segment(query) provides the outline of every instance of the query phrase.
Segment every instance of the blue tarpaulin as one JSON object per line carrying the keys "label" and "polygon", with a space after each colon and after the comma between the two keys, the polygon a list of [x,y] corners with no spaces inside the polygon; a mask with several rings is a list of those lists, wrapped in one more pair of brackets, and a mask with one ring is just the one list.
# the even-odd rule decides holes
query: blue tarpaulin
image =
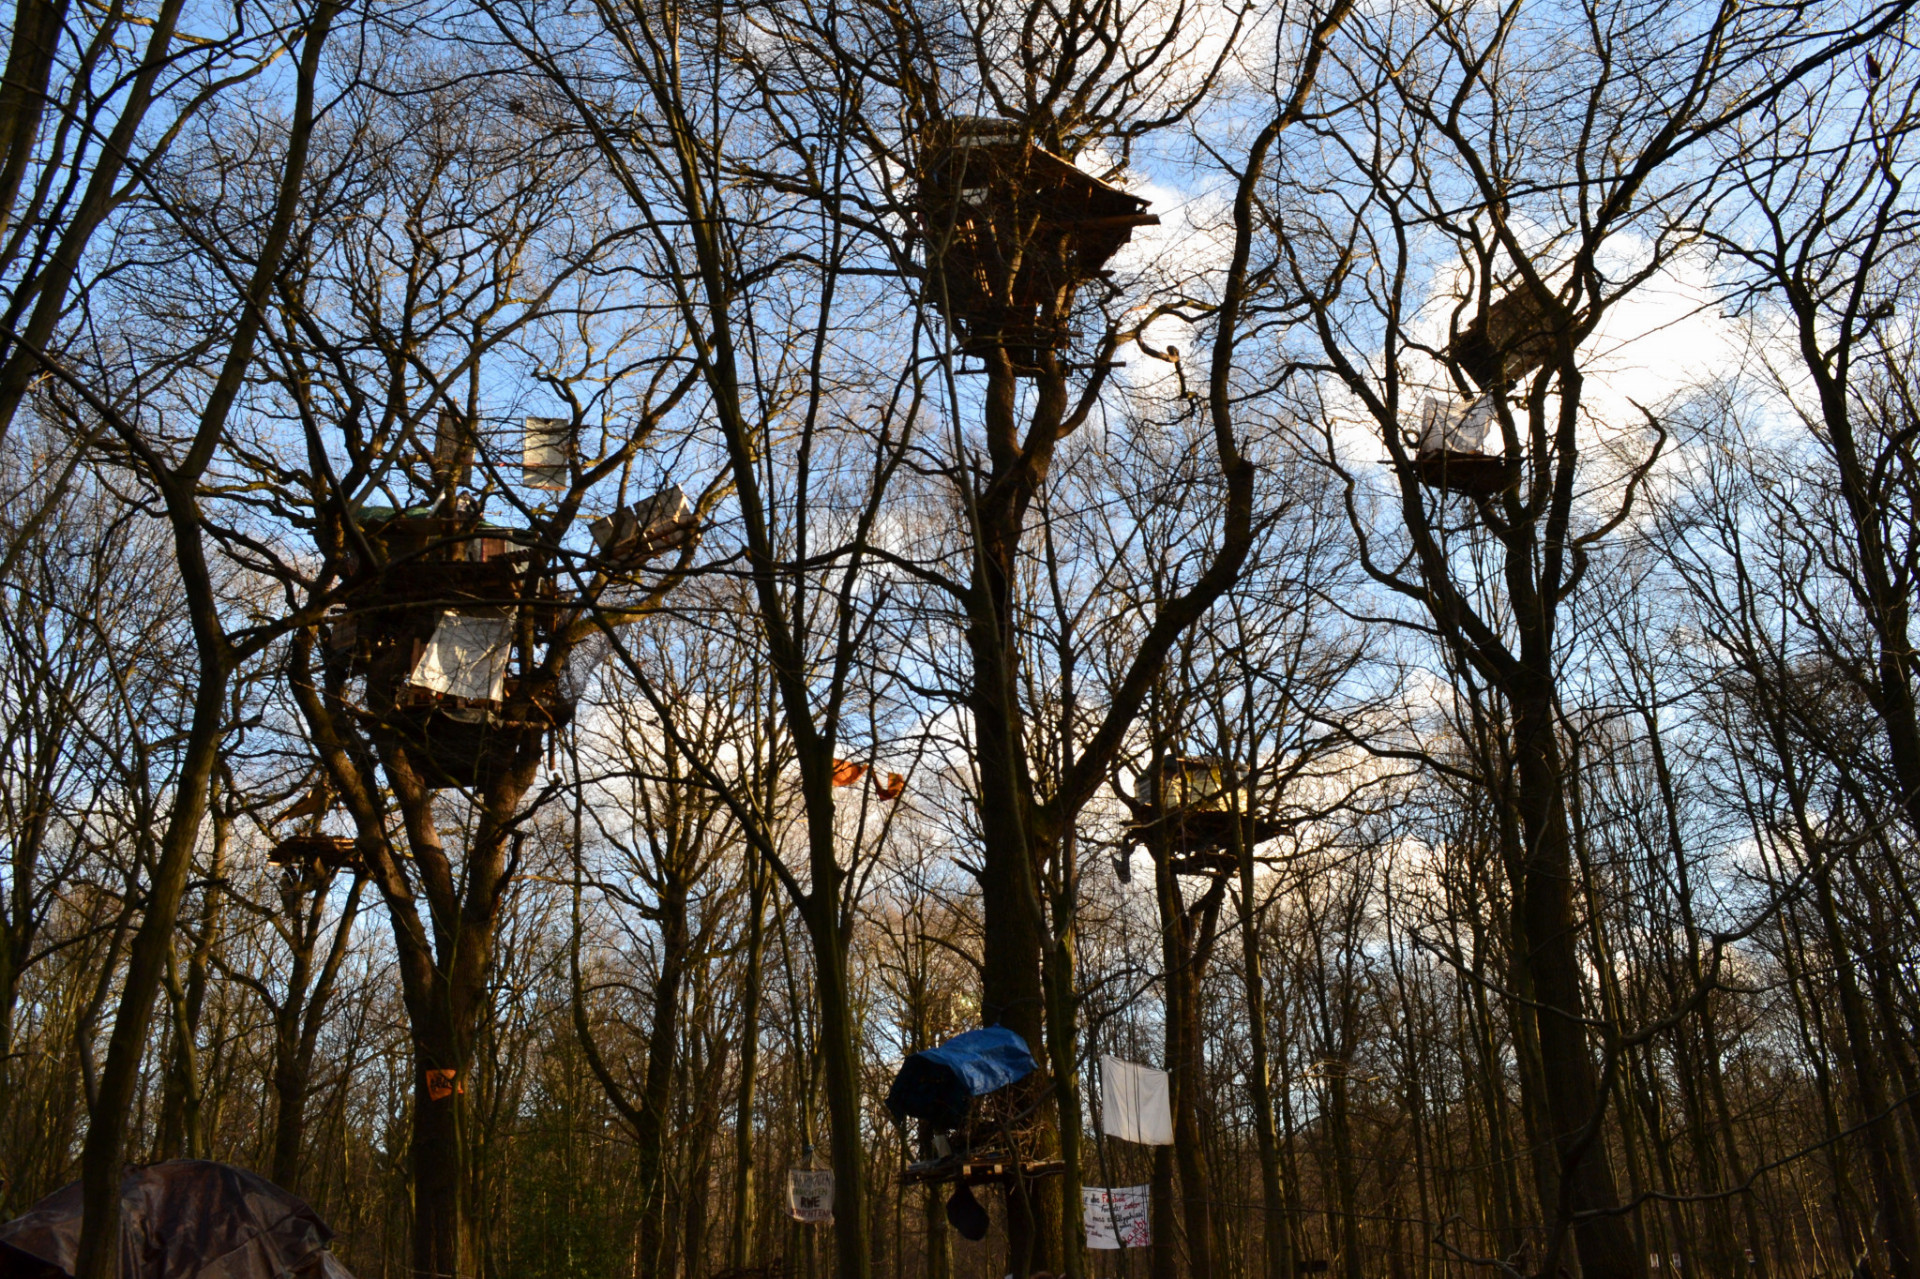
{"label": "blue tarpaulin", "polygon": [[1038,1068],[1025,1040],[1011,1030],[996,1026],[964,1033],[939,1046],[908,1056],[894,1080],[886,1101],[891,1112],[898,1118],[914,1117],[925,1120],[941,1131],[953,1128],[965,1119],[972,1098],[996,1091],[1029,1075]]}

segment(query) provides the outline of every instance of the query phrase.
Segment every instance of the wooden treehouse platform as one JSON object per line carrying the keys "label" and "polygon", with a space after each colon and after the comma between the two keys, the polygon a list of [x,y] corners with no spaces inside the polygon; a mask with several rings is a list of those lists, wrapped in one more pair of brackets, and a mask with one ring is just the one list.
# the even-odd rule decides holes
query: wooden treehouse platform
{"label": "wooden treehouse platform", "polygon": [[962,353],[981,356],[1004,350],[1018,373],[1034,373],[1043,352],[1062,350],[1074,340],[1071,319],[1077,289],[1106,274],[1106,262],[1126,244],[1135,228],[1159,223],[1145,211],[1148,201],[1112,185],[1037,145],[1018,122],[964,116],[930,126],[922,134],[922,160],[918,196],[921,231],[926,244],[927,294],[952,328]]}

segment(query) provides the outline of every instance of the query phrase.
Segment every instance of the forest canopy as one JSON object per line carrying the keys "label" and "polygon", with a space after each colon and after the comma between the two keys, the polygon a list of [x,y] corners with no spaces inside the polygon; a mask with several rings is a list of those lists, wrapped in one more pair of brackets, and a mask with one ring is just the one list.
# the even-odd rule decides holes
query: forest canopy
{"label": "forest canopy", "polygon": [[0,1221],[77,1180],[85,1215],[74,1279],[116,1274],[123,1167],[184,1158],[234,1163],[306,1199],[361,1279],[1087,1277],[1920,1279],[1920,671],[1911,616],[1920,552],[1920,62],[1908,0],[709,0],[14,0],[0,114]]}

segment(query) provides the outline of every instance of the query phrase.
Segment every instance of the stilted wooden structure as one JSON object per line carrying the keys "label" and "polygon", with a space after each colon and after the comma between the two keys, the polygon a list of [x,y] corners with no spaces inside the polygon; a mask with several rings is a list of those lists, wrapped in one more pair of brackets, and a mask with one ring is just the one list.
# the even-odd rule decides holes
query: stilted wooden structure
{"label": "stilted wooden structure", "polygon": [[1168,756],[1150,783],[1148,802],[1130,801],[1134,819],[1127,828],[1128,847],[1149,846],[1155,838],[1164,838],[1173,855],[1171,865],[1175,874],[1213,874],[1236,870],[1240,865],[1235,850],[1236,826],[1240,847],[1249,849],[1292,831],[1293,822],[1253,816],[1248,789],[1234,776],[1231,766],[1218,759],[1196,756]]}
{"label": "stilted wooden structure", "polygon": [[357,869],[359,865],[355,838],[320,834],[305,834],[285,837],[277,841],[268,851],[268,863],[290,870],[317,869],[331,875],[343,869]]}
{"label": "stilted wooden structure", "polygon": [[1493,497],[1518,483],[1519,470],[1502,455],[1486,452],[1479,446],[1492,417],[1492,397],[1503,394],[1553,357],[1557,334],[1531,288],[1523,285],[1500,297],[1455,337],[1446,355],[1482,393],[1482,397],[1459,414],[1429,403],[1410,464],[1411,473],[1422,486],[1479,498]]}
{"label": "stilted wooden structure", "polygon": [[1509,467],[1504,456],[1486,453],[1481,446],[1496,418],[1491,391],[1460,412],[1431,399],[1424,404],[1420,431],[1409,434],[1407,442],[1414,451],[1410,466],[1418,482],[1428,487],[1482,497],[1496,495],[1517,480],[1517,471]]}
{"label": "stilted wooden structure", "polygon": [[1105,264],[1128,240],[1136,227],[1158,224],[1158,218],[1145,212],[1148,201],[1111,185],[1035,144],[1019,122],[988,118],[962,117],[929,126],[922,135],[923,153],[918,199],[927,252],[927,293],[954,331],[960,351],[977,356],[1004,349],[1018,373],[1034,373],[1042,352],[1064,350],[1074,337],[1071,322],[1075,292],[1084,284],[1105,274]]}
{"label": "stilted wooden structure", "polygon": [[346,657],[350,673],[367,679],[367,710],[432,768],[437,785],[481,786],[498,777],[524,745],[537,741],[571,712],[557,697],[553,681],[525,677],[537,664],[534,650],[550,642],[563,612],[553,578],[529,572],[533,556],[514,541],[514,530],[484,523],[472,504],[456,502],[448,512],[367,508],[354,513],[371,555],[354,555],[343,595],[347,607],[330,628],[329,646]]}
{"label": "stilted wooden structure", "polygon": [[[382,730],[400,739],[435,786],[483,787],[498,779],[572,717],[579,678],[562,679],[543,658],[592,601],[565,596],[531,532],[486,522],[476,501],[458,492],[471,463],[472,435],[443,415],[432,458],[438,496],[426,505],[402,510],[366,506],[349,513],[355,547],[348,556],[341,608],[328,625],[328,647],[366,687],[365,711]],[[696,525],[684,495],[676,488],[594,523],[597,566],[613,576],[630,571],[650,556],[685,545]],[[552,442],[554,423],[534,418],[540,438],[530,452],[535,481],[549,483],[564,452]]]}
{"label": "stilted wooden structure", "polygon": [[1466,376],[1484,391],[1505,390],[1553,357],[1556,335],[1530,286],[1523,284],[1489,305],[1484,314],[1477,315],[1451,344],[1448,354]]}
{"label": "stilted wooden structure", "polygon": [[1030,1157],[1041,1141],[1045,1103],[1055,1090],[1038,1072],[1017,1083],[975,1099],[966,1120],[949,1132],[939,1132],[922,1122],[919,1159],[906,1167],[901,1178],[909,1184],[960,1183],[968,1185],[1009,1184],[1017,1178],[1037,1178],[1060,1174],[1066,1165],[1060,1161]]}

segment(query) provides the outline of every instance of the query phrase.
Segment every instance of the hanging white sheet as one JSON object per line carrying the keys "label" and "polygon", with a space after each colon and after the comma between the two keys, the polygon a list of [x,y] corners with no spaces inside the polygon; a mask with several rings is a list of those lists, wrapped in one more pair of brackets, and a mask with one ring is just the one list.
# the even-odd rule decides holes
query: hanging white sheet
{"label": "hanging white sheet", "polygon": [[1460,412],[1432,398],[1423,401],[1422,421],[1417,451],[1423,453],[1447,451],[1473,453],[1481,451],[1486,436],[1494,421],[1494,407],[1491,398],[1482,396]]}
{"label": "hanging white sheet", "polygon": [[1149,1186],[1105,1188],[1083,1186],[1084,1222],[1088,1248],[1107,1250],[1150,1247],[1152,1242]]}
{"label": "hanging white sheet", "polygon": [[1167,1073],[1104,1055],[1101,1060],[1102,1130],[1109,1135],[1140,1144],[1171,1145],[1174,1141]]}
{"label": "hanging white sheet", "polygon": [[507,618],[479,617],[448,611],[442,613],[434,632],[410,676],[410,683],[449,696],[469,699],[502,700],[511,644],[511,623]]}
{"label": "hanging white sheet", "polygon": [[797,1221],[830,1224],[833,1220],[833,1201],[834,1195],[833,1174],[831,1170],[812,1170],[790,1169],[788,1214]]}

